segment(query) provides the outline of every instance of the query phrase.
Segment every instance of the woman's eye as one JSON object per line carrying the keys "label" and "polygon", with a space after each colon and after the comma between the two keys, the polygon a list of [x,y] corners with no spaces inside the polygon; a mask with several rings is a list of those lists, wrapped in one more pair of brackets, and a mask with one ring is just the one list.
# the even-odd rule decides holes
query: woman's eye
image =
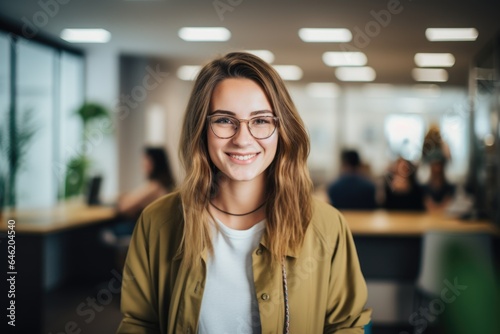
{"label": "woman's eye", "polygon": [[214,123],[219,124],[232,124],[233,122],[230,118],[224,117],[218,117],[220,118],[215,118]]}
{"label": "woman's eye", "polygon": [[261,118],[257,118],[252,121],[253,124],[257,125],[268,124],[270,123],[270,119],[267,118],[267,117],[263,117]]}

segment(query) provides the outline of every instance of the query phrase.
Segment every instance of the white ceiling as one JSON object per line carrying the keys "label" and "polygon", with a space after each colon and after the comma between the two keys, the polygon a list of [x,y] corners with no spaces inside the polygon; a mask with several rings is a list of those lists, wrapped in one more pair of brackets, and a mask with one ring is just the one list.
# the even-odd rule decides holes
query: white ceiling
{"label": "white ceiling", "polygon": [[[121,53],[164,57],[177,64],[200,64],[213,57],[231,50],[254,49],[269,49],[276,55],[275,64],[296,64],[304,70],[303,81],[337,82],[333,69],[323,64],[321,57],[324,51],[338,51],[342,49],[341,44],[329,43],[305,43],[300,40],[297,33],[300,27],[346,27],[352,31],[355,39],[347,44],[347,48],[356,48],[366,53],[369,65],[377,71],[377,83],[412,84],[411,70],[415,67],[413,59],[416,52],[451,52],[456,57],[456,63],[449,71],[449,84],[466,86],[468,68],[475,54],[500,30],[499,0],[400,0],[400,13],[391,15],[389,24],[384,27],[379,25],[380,31],[363,44],[357,38],[357,29],[365,30],[367,24],[374,26],[376,21],[371,13],[385,10],[399,0],[342,0],[320,1],[290,0],[161,0],[152,1],[96,0],[57,0],[63,3],[54,9],[42,31],[57,37],[63,28],[104,28],[112,33],[111,43],[100,45],[79,45],[82,49],[109,48]],[[228,42],[196,43],[182,41],[177,35],[178,29],[184,26],[225,26],[231,31],[232,37]],[[479,32],[479,38],[474,42],[428,42],[424,34],[427,27],[475,27]],[[19,22],[24,18],[31,21],[43,9],[40,4],[52,1],[0,0],[0,15]],[[228,10],[221,15],[215,10],[214,3],[226,3]]]}

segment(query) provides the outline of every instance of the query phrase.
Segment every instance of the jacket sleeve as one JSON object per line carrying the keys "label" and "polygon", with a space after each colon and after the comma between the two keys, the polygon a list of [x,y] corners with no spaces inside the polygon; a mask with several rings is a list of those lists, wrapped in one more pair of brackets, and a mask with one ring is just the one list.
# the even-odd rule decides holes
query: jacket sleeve
{"label": "jacket sleeve", "polygon": [[122,285],[121,302],[121,311],[124,316],[118,329],[116,334],[160,334],[158,312],[155,301],[154,284],[152,279],[149,253],[148,249],[149,237],[149,233],[146,219],[143,214],[139,219],[135,227],[131,240],[124,268]]}
{"label": "jacket sleeve", "polygon": [[342,215],[338,214],[339,233],[336,245],[333,251],[328,292],[330,296],[328,300],[327,313],[325,319],[324,333],[340,333],[345,334],[364,333],[363,327],[370,322],[371,310],[364,309],[367,299],[367,289],[365,281],[361,271],[357,254],[353,239],[351,233],[346,224]]}

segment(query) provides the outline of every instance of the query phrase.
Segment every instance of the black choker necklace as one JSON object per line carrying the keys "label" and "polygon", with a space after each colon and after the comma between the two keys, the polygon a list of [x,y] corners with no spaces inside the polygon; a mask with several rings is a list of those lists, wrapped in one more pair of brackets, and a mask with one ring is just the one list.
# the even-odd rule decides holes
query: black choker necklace
{"label": "black choker necklace", "polygon": [[225,211],[221,209],[216,206],[210,201],[208,202],[217,210],[223,213],[234,216],[243,216],[248,215],[257,211],[262,208],[265,204],[266,203],[265,201],[259,206],[255,209],[249,212],[241,214],[236,214]]}

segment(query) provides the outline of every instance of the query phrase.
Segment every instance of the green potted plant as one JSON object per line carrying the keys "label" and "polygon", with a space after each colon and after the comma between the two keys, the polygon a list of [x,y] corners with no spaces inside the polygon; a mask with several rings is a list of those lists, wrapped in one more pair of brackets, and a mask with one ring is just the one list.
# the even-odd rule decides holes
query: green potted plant
{"label": "green potted plant", "polygon": [[107,109],[102,105],[95,103],[85,103],[74,113],[81,119],[83,126],[83,133],[81,154],[73,157],[67,162],[64,187],[64,197],[67,198],[79,195],[83,193],[88,176],[88,172],[91,165],[91,162],[85,152],[87,152],[86,141],[92,129],[94,121],[100,119],[109,119],[110,115]]}

